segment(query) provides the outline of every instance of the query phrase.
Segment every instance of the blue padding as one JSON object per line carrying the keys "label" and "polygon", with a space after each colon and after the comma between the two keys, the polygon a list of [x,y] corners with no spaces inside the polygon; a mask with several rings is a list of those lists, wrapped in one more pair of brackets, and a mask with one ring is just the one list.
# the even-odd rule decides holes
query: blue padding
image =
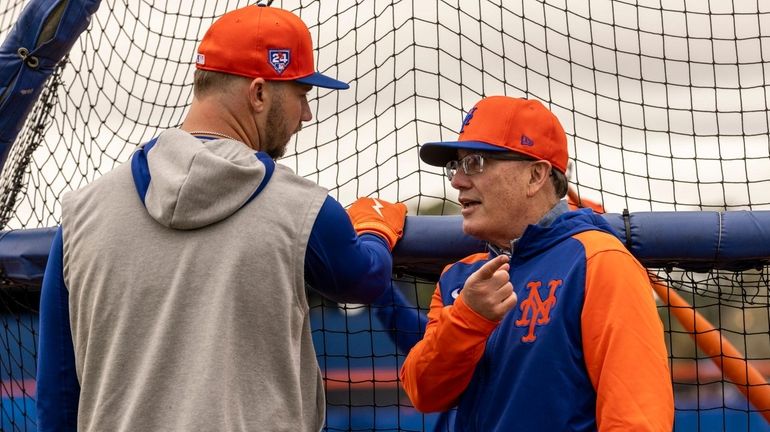
{"label": "blue padding", "polygon": [[405,224],[403,237],[396,245],[393,250],[394,262],[394,274],[402,273],[420,277],[430,280],[437,280],[444,266],[471,254],[485,250],[485,243],[462,233],[462,216],[407,216]]}
{"label": "blue padding", "polygon": [[642,212],[629,214],[628,219],[630,226],[631,237],[630,246],[626,238],[626,229],[623,216],[619,214],[605,214],[605,218],[617,233],[619,238],[640,261],[644,261],[653,267],[664,267],[668,265],[675,265],[680,258],[687,257],[688,262],[714,262],[720,235],[719,212]]}
{"label": "blue padding", "polygon": [[[626,242],[626,223],[622,214],[607,214],[603,215],[617,233],[619,238],[646,267],[653,268],[675,267],[695,271],[703,271],[711,269],[742,270],[761,267],[770,263],[770,211],[756,211],[708,212],[693,211],[689,212],[640,212],[628,214],[628,222],[631,240]],[[404,237],[394,248],[394,266],[402,272],[421,276],[432,275],[433,280],[445,265],[470,254],[484,250],[483,243],[462,234],[462,218],[458,216],[413,216],[407,218]]]}
{"label": "blue padding", "polygon": [[[626,242],[626,225],[621,214],[609,214],[603,215],[617,233],[619,238],[644,265],[651,268],[676,267],[695,271],[712,269],[745,270],[770,264],[770,211],[694,212],[646,212],[632,213],[627,217],[632,241]],[[394,249],[394,272],[436,280],[444,266],[473,253],[485,251],[484,243],[463,234],[461,216],[408,216],[406,222],[403,237]],[[17,283],[31,285],[40,285],[50,246],[57,228],[9,231],[0,233],[0,269],[6,277]]]}
{"label": "blue padding", "polygon": [[58,228],[43,228],[37,229],[4,231],[0,233],[0,270],[5,277],[19,284],[39,286],[42,280],[52,242]]}
{"label": "blue padding", "polygon": [[[4,163],[10,148],[14,142],[28,115],[38,98],[46,81],[54,71],[56,65],[70,50],[80,35],[87,27],[91,16],[97,9],[101,0],[30,0],[0,48],[0,168]],[[45,29],[46,20],[58,9],[60,4],[64,8],[59,20],[49,22]]]}
{"label": "blue padding", "polygon": [[737,211],[721,213],[723,226],[720,251],[716,259],[727,261],[742,261],[748,258],[763,262],[767,262],[770,245],[770,211]]}
{"label": "blue padding", "polygon": [[[742,211],[720,212],[692,211],[690,212],[645,212],[631,213],[628,218],[630,224],[631,240],[629,249],[645,266],[653,268],[675,267],[696,271],[705,271],[713,268],[737,271],[761,267],[770,263],[770,211]],[[605,217],[619,235],[622,242],[626,243],[626,230],[623,215],[608,213]]]}

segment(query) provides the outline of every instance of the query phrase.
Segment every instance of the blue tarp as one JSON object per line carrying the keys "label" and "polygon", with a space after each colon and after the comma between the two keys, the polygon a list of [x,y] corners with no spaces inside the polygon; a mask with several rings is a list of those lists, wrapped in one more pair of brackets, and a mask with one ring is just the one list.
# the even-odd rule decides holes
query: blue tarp
{"label": "blue tarp", "polygon": [[[603,215],[612,226],[621,242],[646,266],[652,268],[675,267],[694,271],[713,269],[744,270],[770,264],[770,211],[705,212],[645,212]],[[470,254],[484,250],[484,243],[462,233],[462,218],[458,216],[408,216],[404,236],[394,249],[395,272],[436,280],[444,266]],[[55,228],[8,231],[0,233],[0,269],[6,277],[17,283],[34,286],[40,284]],[[626,237],[626,232],[630,233],[630,242]]]}
{"label": "blue tarp", "polygon": [[0,169],[5,163],[8,153],[32,108],[38,99],[46,82],[59,62],[70,50],[82,32],[89,24],[91,15],[96,11],[101,0],[30,0],[0,48]]}

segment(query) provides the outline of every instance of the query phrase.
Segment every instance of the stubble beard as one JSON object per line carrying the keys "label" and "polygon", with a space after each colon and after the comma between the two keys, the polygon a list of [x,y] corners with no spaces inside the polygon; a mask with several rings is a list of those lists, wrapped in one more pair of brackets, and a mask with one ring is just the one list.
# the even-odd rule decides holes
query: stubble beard
{"label": "stubble beard", "polygon": [[272,159],[276,160],[284,156],[288,148],[288,144],[292,137],[302,129],[301,122],[293,132],[287,136],[284,131],[288,130],[284,113],[282,101],[277,100],[270,108],[267,114],[266,127],[266,144],[263,151],[269,155]]}

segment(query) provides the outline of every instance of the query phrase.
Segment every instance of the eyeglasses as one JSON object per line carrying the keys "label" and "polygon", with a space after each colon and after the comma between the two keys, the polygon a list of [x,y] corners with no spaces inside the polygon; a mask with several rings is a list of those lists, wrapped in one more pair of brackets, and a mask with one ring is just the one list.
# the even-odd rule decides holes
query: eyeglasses
{"label": "eyeglasses", "polygon": [[466,175],[470,176],[483,172],[484,163],[484,159],[504,160],[513,161],[532,161],[534,159],[512,153],[472,153],[460,159],[449,161],[445,166],[445,174],[451,182],[460,167]]}

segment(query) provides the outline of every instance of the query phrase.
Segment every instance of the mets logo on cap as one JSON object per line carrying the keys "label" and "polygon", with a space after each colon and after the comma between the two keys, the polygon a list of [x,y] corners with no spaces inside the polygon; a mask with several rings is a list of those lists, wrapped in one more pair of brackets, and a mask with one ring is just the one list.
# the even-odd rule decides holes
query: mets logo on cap
{"label": "mets logo on cap", "polygon": [[281,75],[288,66],[291,60],[291,50],[287,49],[269,49],[268,52],[268,58],[269,62],[272,66],[278,75]]}

